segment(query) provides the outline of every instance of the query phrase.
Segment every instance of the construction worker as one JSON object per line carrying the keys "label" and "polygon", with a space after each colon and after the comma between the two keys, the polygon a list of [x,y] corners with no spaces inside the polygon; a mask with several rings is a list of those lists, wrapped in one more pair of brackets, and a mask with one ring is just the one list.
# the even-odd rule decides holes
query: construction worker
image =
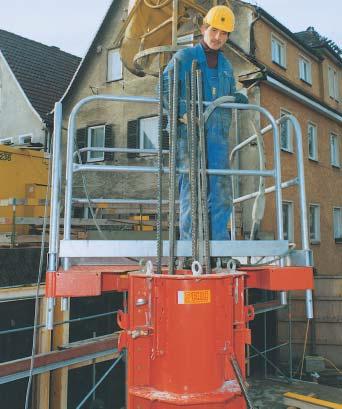
{"label": "construction worker", "polygon": [[[179,61],[180,99],[179,110],[180,123],[178,129],[177,152],[177,167],[189,168],[189,160],[186,121],[186,109],[185,102],[186,92],[185,81],[186,73],[191,70],[192,63],[195,59],[202,72],[203,84],[203,100],[212,101],[222,96],[233,95],[238,103],[248,103],[247,97],[240,93],[236,93],[235,81],[232,66],[221,50],[227,41],[230,33],[234,30],[235,19],[232,10],[226,6],[220,5],[210,9],[204,19],[201,28],[202,38],[199,44],[189,48],[183,49],[177,52],[164,71],[164,84],[167,83],[168,71],[173,69],[175,58]],[[208,206],[210,226],[211,240],[229,240],[228,224],[232,209],[231,178],[227,176],[210,176],[208,183]],[[231,109],[217,108],[206,123],[205,132],[207,155],[207,169],[229,169],[229,130],[231,122]],[[189,174],[180,174],[179,179],[180,223],[180,240],[191,240],[191,210]]]}

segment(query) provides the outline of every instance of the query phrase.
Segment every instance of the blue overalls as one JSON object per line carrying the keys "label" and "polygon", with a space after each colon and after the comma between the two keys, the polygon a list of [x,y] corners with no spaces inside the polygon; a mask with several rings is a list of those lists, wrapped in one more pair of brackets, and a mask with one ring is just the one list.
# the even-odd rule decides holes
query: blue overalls
{"label": "blue overalls", "polygon": [[[236,93],[235,82],[231,65],[220,51],[217,68],[213,69],[208,67],[205,54],[202,46],[199,44],[194,47],[185,49],[176,53],[174,57],[180,60],[179,78],[180,82],[180,92],[179,117],[183,117],[186,111],[185,100],[185,73],[191,70],[192,61],[196,60],[202,72],[203,84],[203,98],[207,101],[212,101],[219,97]],[[227,226],[231,214],[232,206],[231,176],[208,176],[208,204],[211,240],[229,240],[230,237]],[[217,108],[208,119],[205,126],[205,132],[207,152],[207,169],[229,169],[229,146],[228,139],[231,120],[231,110]],[[180,221],[180,240],[191,240],[191,207],[189,174],[180,174],[179,179]],[[189,165],[188,145],[186,128],[185,124],[180,124],[177,143],[177,167],[188,169]],[[173,68],[173,59],[164,71],[164,90],[167,91],[167,71]]]}

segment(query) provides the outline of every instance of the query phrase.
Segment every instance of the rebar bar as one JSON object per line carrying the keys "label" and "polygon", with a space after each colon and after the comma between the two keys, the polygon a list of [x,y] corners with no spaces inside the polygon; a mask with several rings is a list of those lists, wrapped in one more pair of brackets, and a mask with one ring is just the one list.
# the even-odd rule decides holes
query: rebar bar
{"label": "rebar bar", "polygon": [[176,162],[177,134],[178,112],[178,91],[179,61],[174,58],[173,81],[171,95],[172,106],[169,107],[170,112],[172,111],[171,127],[170,132],[170,166],[169,189],[169,265],[168,274],[174,274],[175,244],[175,212],[176,178]]}
{"label": "rebar bar", "polygon": [[210,248],[209,241],[210,237],[209,226],[208,201],[208,196],[207,175],[206,173],[207,165],[206,148],[205,133],[203,111],[203,103],[202,80],[202,74],[200,70],[197,70],[196,73],[197,84],[198,104],[198,118],[199,138],[200,154],[200,158],[201,180],[200,178],[201,186],[201,201],[203,224],[203,233],[204,255],[205,262],[206,268],[206,273],[211,275],[210,252]]}
{"label": "rebar bar", "polygon": [[199,261],[198,246],[198,210],[199,212],[197,196],[198,192],[197,190],[198,186],[197,161],[197,96],[195,71],[197,67],[197,61],[193,61],[191,69],[190,90],[191,102],[190,107],[191,109],[190,114],[191,132],[188,136],[190,143],[190,147],[189,154],[190,158],[189,163],[189,179],[190,187],[191,209],[191,223],[192,251],[193,261]]}
{"label": "rebar bar", "polygon": [[163,155],[162,151],[163,145],[163,84],[163,71],[164,70],[160,69],[159,74],[159,112],[158,135],[158,154],[157,158],[158,164],[157,189],[157,203],[158,201],[157,210],[157,273],[161,274],[163,250],[162,241],[162,193],[163,159]]}

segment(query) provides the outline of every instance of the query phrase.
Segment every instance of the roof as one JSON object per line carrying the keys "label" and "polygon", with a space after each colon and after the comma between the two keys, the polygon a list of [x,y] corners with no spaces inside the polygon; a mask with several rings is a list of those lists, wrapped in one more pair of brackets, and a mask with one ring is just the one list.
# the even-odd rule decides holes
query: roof
{"label": "roof", "polygon": [[0,49],[17,80],[32,105],[43,120],[53,108],[55,102],[61,98],[72,78],[81,60],[80,58],[71,54],[65,52],[54,46],[48,46],[43,44],[0,29]]}
{"label": "roof", "polygon": [[332,41],[325,37],[322,37],[315,29],[311,26],[306,29],[307,30],[300,32],[294,34],[298,39],[306,44],[310,47],[314,49],[320,49],[324,48],[331,52],[340,63],[342,63],[342,50]]}

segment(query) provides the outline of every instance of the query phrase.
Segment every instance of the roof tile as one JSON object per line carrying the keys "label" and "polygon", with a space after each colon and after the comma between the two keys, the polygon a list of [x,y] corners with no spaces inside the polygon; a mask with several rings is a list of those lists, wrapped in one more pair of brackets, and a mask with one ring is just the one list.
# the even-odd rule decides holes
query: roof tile
{"label": "roof tile", "polygon": [[55,102],[62,97],[70,82],[81,60],[80,58],[71,54],[65,52],[54,46],[48,46],[43,44],[0,29],[0,49],[20,85],[31,103],[43,120],[53,108]]}

